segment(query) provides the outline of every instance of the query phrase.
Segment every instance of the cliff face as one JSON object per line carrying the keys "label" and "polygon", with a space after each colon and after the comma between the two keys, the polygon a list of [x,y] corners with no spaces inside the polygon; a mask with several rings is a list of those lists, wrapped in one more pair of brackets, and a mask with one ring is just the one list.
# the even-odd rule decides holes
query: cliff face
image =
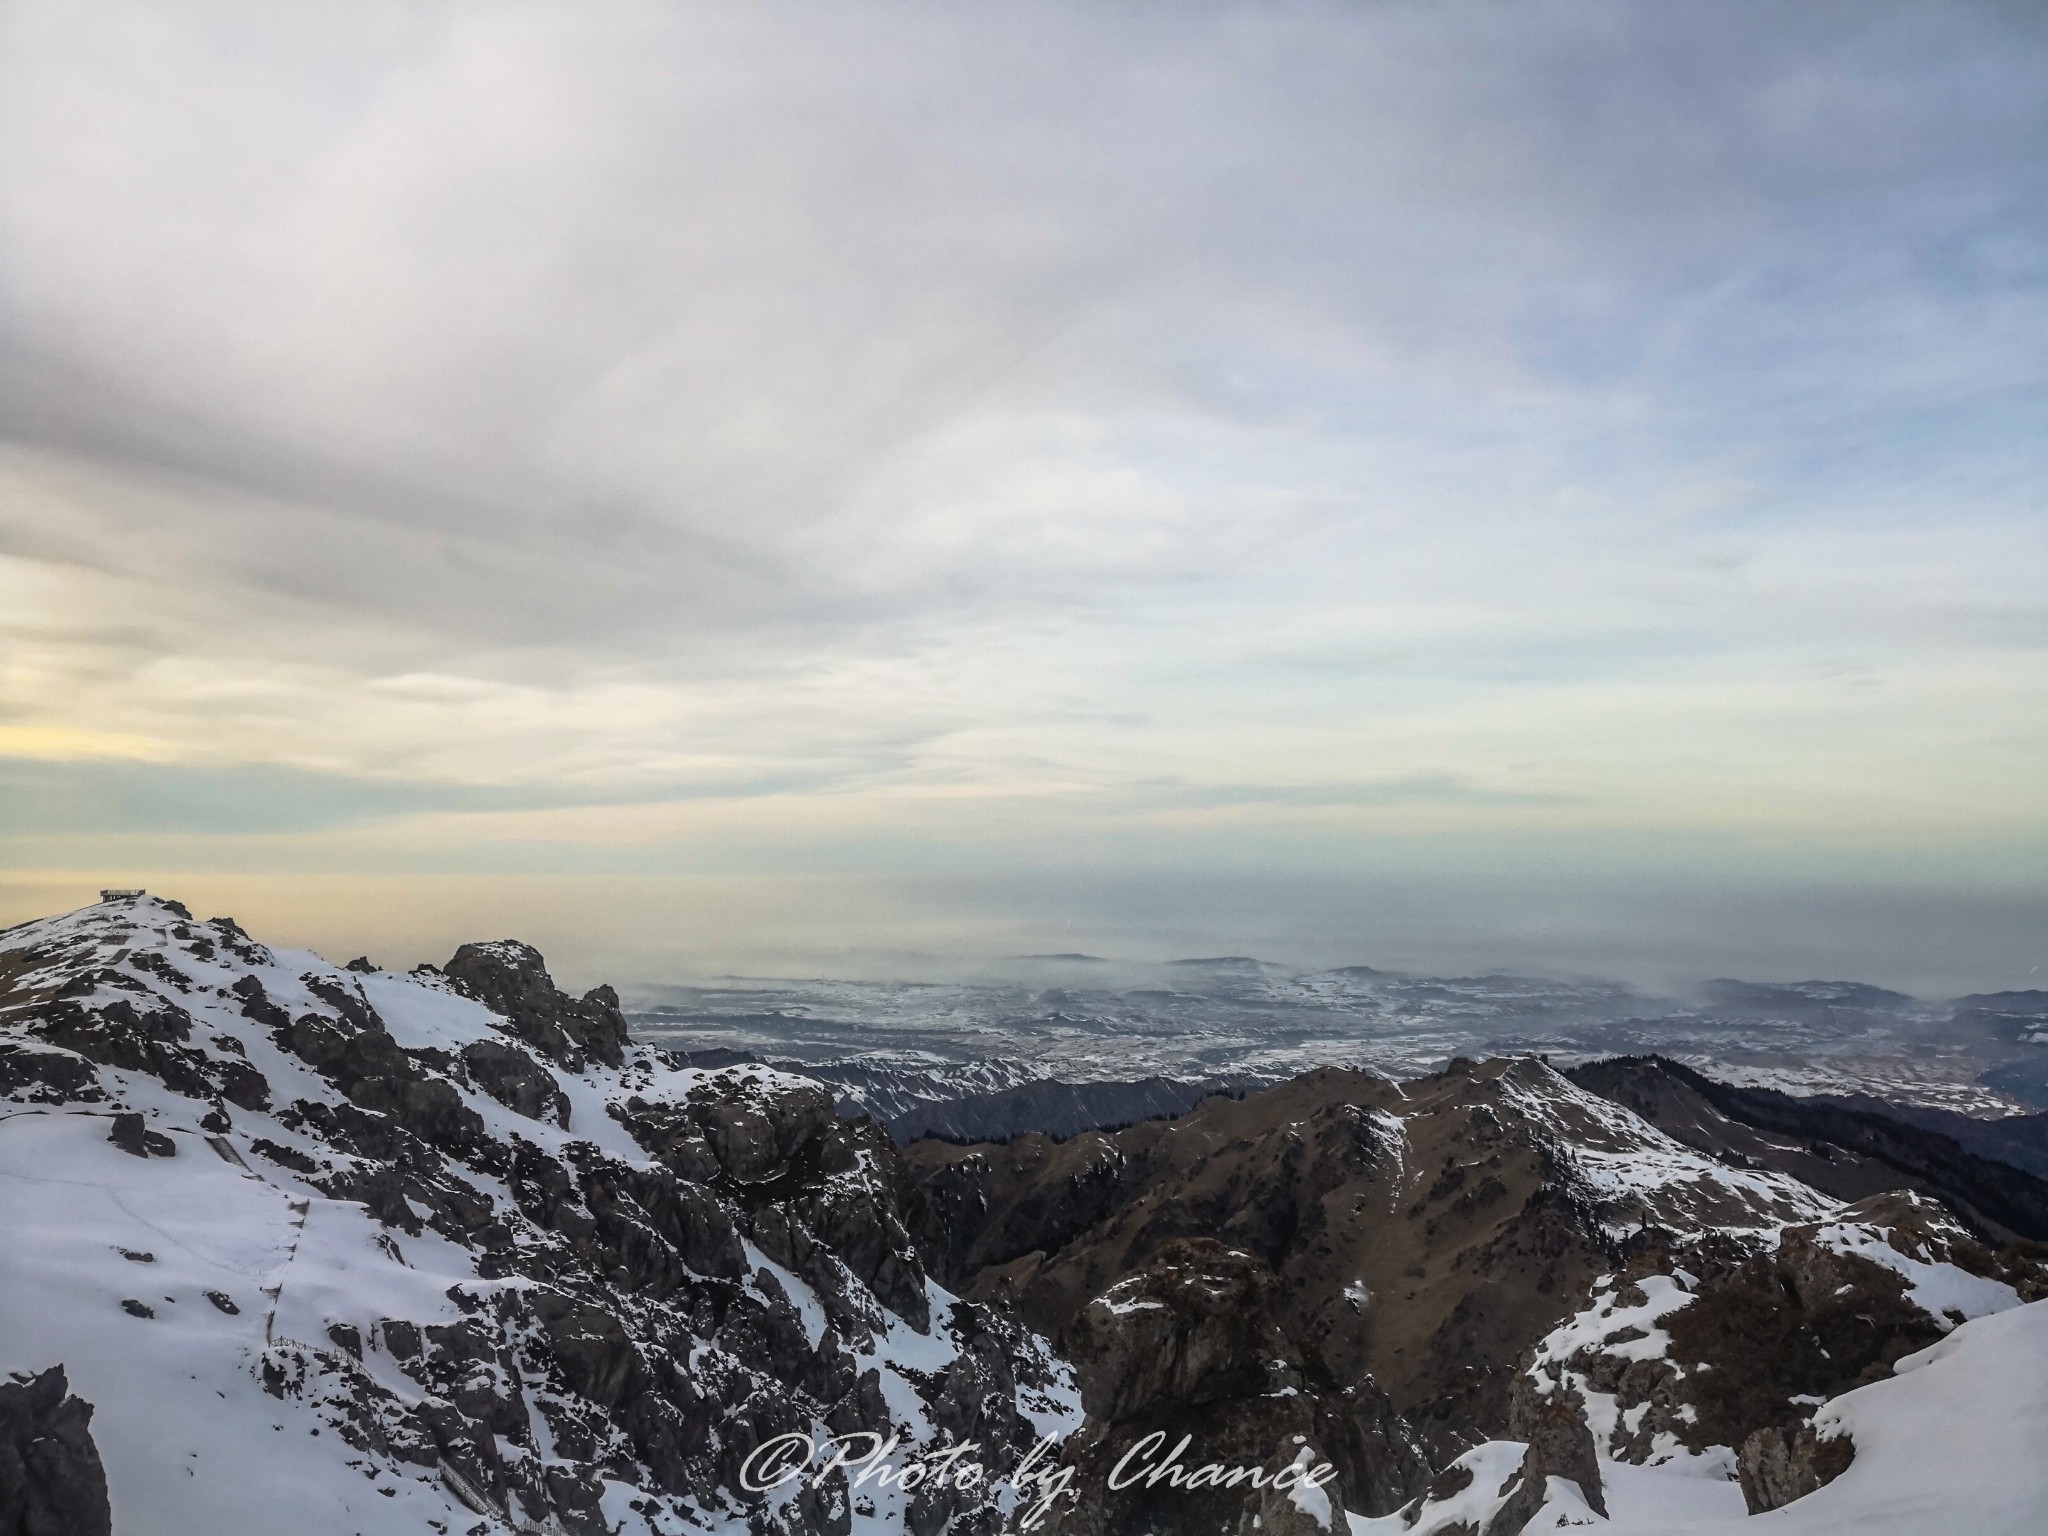
{"label": "cliff face", "polygon": [[[1386,1399],[1369,1382],[1341,1384],[1315,1346],[1286,1327],[1275,1274],[1259,1258],[1211,1239],[1185,1238],[1167,1242],[1141,1269],[1117,1282],[1079,1311],[1068,1340],[1079,1371],[1087,1421],[1065,1445],[1064,1460],[1095,1495],[1060,1512],[1050,1529],[1059,1536],[1122,1536],[1126,1533],[1235,1530],[1249,1515],[1263,1532],[1316,1529],[1297,1500],[1244,1482],[1185,1485],[1150,1479],[1149,1472],[1185,1443],[1181,1464],[1191,1478],[1203,1464],[1277,1472],[1298,1462],[1331,1469],[1321,1492],[1328,1510],[1390,1510],[1428,1486],[1428,1461]],[[1146,1480],[1118,1476],[1146,1469]]]}
{"label": "cliff face", "polygon": [[737,1520],[760,1532],[845,1532],[857,1517],[918,1529],[992,1530],[1002,1511],[988,1489],[854,1490],[844,1477],[760,1493],[743,1486],[748,1454],[778,1435],[868,1431],[1018,1453],[1075,1416],[1067,1372],[1017,1324],[933,1285],[908,1231],[910,1184],[894,1145],[871,1122],[838,1120],[824,1090],[772,1071],[686,1071],[630,1044],[610,992],[564,997],[533,950],[511,943],[464,946],[444,970],[394,976],[261,946],[228,921],[196,922],[177,904],[142,897],[0,934],[0,1228],[9,1232],[0,1365],[24,1373],[62,1368],[93,1416],[116,1529],[260,1531],[284,1508],[321,1508],[333,1529],[685,1529]]}

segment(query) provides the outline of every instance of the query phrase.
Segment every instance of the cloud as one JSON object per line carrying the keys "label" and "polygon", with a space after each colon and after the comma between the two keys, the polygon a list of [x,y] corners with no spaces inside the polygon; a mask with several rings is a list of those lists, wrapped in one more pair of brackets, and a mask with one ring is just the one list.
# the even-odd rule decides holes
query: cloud
{"label": "cloud", "polygon": [[203,4],[9,7],[0,156],[0,748],[11,760],[18,825],[262,837],[401,824],[534,829],[540,864],[637,826],[782,858],[792,825],[832,847],[950,849],[1007,868],[1115,825],[1230,824],[1212,860],[1300,856],[1299,825],[1640,827],[1922,838],[1936,863],[1985,826],[2041,827],[2048,575],[2039,402],[2048,383],[2047,14],[2028,4],[1538,4],[356,6],[343,10]]}
{"label": "cloud", "polygon": [[1166,804],[1181,803],[1204,807],[1376,808],[1412,804],[1513,808],[1564,806],[1579,803],[1579,797],[1484,787],[1451,773],[1420,773],[1392,779],[1347,784],[1335,783],[1306,786],[1224,784],[1200,786],[1162,786],[1157,799]]}

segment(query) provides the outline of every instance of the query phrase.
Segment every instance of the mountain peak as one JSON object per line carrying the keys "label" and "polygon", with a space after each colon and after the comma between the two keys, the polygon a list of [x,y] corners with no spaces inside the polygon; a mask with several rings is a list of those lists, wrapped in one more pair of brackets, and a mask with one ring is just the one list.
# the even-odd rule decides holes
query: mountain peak
{"label": "mountain peak", "polygon": [[[261,946],[226,918],[201,923],[161,898],[134,897],[16,927],[0,945],[0,1222],[8,1313],[35,1326],[7,1332],[5,1368],[67,1385],[88,1412],[112,1507],[157,1529],[265,1531],[285,1506],[347,1512],[348,1530],[414,1536],[487,1522],[597,1536],[632,1511],[650,1533],[745,1523],[764,1503],[737,1475],[752,1446],[864,1404],[875,1427],[919,1441],[978,1438],[1015,1453],[1074,1414],[1071,1380],[1040,1339],[933,1286],[907,1233],[906,1178],[888,1136],[870,1122],[840,1119],[818,1085],[765,1067],[694,1070],[629,1041],[609,987],[572,998],[555,989],[537,950],[511,940],[464,946],[441,973],[350,972],[307,952]],[[892,1491],[899,1526],[913,1494]]]}

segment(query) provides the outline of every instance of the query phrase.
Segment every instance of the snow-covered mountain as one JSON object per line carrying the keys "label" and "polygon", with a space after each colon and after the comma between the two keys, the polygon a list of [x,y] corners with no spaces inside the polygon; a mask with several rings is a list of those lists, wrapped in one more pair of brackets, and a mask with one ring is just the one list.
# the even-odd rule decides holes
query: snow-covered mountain
{"label": "snow-covered mountain", "polygon": [[[1001,1145],[914,1144],[907,1154],[928,1201],[927,1243],[940,1276],[967,1296],[1011,1299],[1031,1326],[1063,1343],[1076,1363],[1088,1418],[1071,1451],[1090,1477],[1106,1482],[1124,1445],[1148,1433],[1190,1427],[1214,1443],[1268,1445],[1294,1435],[1340,1471],[1329,1491],[1376,1536],[1416,1530],[1496,1536],[1648,1508],[1734,1514],[1790,1503],[1841,1470],[1822,1408],[1959,1327],[2048,1296],[2048,1248],[1966,1229],[1937,1202],[1909,1191],[1849,1202],[1744,1154],[1703,1152],[1532,1058],[1470,1062],[1402,1083],[1370,1073],[1319,1071],[1241,1100],[1211,1099],[1185,1116],[1057,1142],[1028,1135]],[[1075,1511],[1061,1533],[1228,1528],[1239,1497],[1208,1493],[1200,1522],[1170,1527],[1157,1495],[1131,1491],[1102,1520]],[[2007,1509],[2011,1530],[2048,1511],[2024,1479],[1978,1501]],[[1796,1151],[1864,1175],[1846,1150],[1818,1141]],[[1267,1532],[1302,1512],[1257,1510]],[[2039,1357],[2039,1403],[2048,1411],[2048,1356]]]}
{"label": "snow-covered mountain", "polygon": [[[722,1532],[740,1536],[963,1536],[1015,1527],[1033,1507],[1014,1482],[826,1477],[754,1489],[743,1469],[776,1436],[874,1435],[896,1467],[964,1444],[997,1473],[1030,1461],[1072,1488],[1034,1529],[1055,1536],[1506,1536],[1521,1530],[2029,1531],[2048,1527],[2039,1452],[2048,1427],[2048,1249],[2014,1237],[2048,1207],[2048,1184],[1931,1136],[1797,1109],[1643,1058],[1565,1076],[1538,1059],[1461,1060],[1419,1077],[1326,1069],[1115,1130],[898,1145],[877,1120],[841,1113],[846,1085],[757,1064],[689,1065],[632,1037],[609,989],[567,997],[526,945],[486,942],[404,976],[264,946],[234,925],[149,896],[122,896],[0,935],[0,1536]],[[1335,1470],[1325,1488],[1113,1486],[1118,1457],[1150,1432],[1265,1472],[1321,1457]],[[1003,1065],[956,1079],[1016,1116],[1055,1103]],[[880,1071],[864,1083],[879,1098],[917,1087]]]}
{"label": "snow-covered mountain", "polygon": [[[1000,1512],[987,1495],[832,1489],[776,1504],[738,1486],[744,1457],[771,1436],[829,1425],[1020,1447],[1073,1421],[1072,1388],[1041,1341],[932,1284],[905,1230],[906,1181],[890,1140],[870,1123],[838,1119],[824,1090],[772,1071],[691,1071],[630,1042],[610,994],[563,997],[532,950],[510,943],[468,946],[441,972],[363,973],[255,942],[228,920],[197,922],[175,901],[122,899],[0,933],[0,1362],[19,1388],[63,1389],[88,1405],[114,1531],[142,1536],[251,1536],[271,1532],[615,1531],[904,1529],[906,1518],[984,1529]],[[44,1492],[92,1504],[90,1487]]]}
{"label": "snow-covered mountain", "polygon": [[[1589,1305],[1544,1339],[1522,1381],[1530,1441],[1487,1441],[1462,1454],[1436,1480],[1429,1495],[1391,1516],[1350,1520],[1351,1536],[1453,1536],[1591,1528],[1623,1536],[1736,1536],[1754,1530],[1813,1536],[2020,1536],[2042,1530],[2048,1499],[2048,1302],[2022,1303],[2015,1287],[1948,1261],[1969,1238],[1927,1203],[1902,1198],[1784,1233],[1769,1265],[1773,1279],[1822,1308],[1837,1294],[1851,1301],[1832,1310],[1872,1328],[1869,1311],[1896,1307],[1898,1335],[1914,1332],[1913,1311],[1947,1325],[1926,1347],[1860,1370],[1861,1382],[1826,1397],[1811,1393],[1801,1422],[1754,1430],[1736,1447],[1713,1443],[1735,1401],[1763,1376],[1829,1368],[1781,1336],[1729,1332],[1755,1317],[1721,1286],[1687,1273],[1601,1277]],[[1856,1261],[1874,1263],[1902,1281],[1899,1292],[1872,1290]],[[1699,1342],[1719,1329],[1725,1340],[1719,1360],[1695,1359]],[[1735,1389],[1706,1383],[1714,1369]]]}

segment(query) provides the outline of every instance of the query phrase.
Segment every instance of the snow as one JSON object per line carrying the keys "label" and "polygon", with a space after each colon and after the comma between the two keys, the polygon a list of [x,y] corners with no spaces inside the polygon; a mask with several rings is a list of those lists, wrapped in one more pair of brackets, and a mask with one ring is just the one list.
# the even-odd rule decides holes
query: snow
{"label": "snow", "polygon": [[[465,1314],[459,1301],[530,1282],[481,1279],[475,1254],[429,1229],[411,1234],[384,1228],[357,1202],[330,1198],[252,1146],[264,1138],[333,1170],[355,1159],[266,1112],[236,1108],[224,1133],[200,1131],[207,1104],[170,1091],[155,1075],[99,1066],[107,1101],[61,1108],[0,1102],[0,1369],[29,1374],[62,1363],[72,1392],[94,1404],[93,1434],[107,1468],[116,1529],[154,1536],[251,1536],[279,1529],[279,1511],[319,1511],[317,1529],[370,1536],[504,1530],[502,1520],[479,1518],[439,1472],[348,1446],[334,1427],[357,1370],[402,1401],[419,1401],[423,1391],[380,1346],[379,1323],[446,1324]],[[336,1015],[335,991],[366,1002],[402,1048],[458,1053],[472,1041],[507,1039],[505,1022],[433,974],[353,973],[303,951],[272,950],[145,897],[17,927],[8,947],[43,951],[30,978],[10,978],[16,999],[102,967],[96,1001],[170,999],[193,1020],[184,1051],[245,1059],[268,1080],[273,1105],[339,1102],[336,1085],[278,1046],[233,987],[250,976],[287,1015]],[[783,1071],[686,1069],[660,1052],[629,1045],[624,1065],[570,1072],[540,1060],[571,1106],[569,1127],[522,1117],[480,1090],[452,1085],[496,1141],[530,1141],[558,1158],[580,1142],[633,1167],[653,1162],[607,1110],[628,1098],[672,1102],[711,1084],[765,1097],[818,1085]],[[871,1301],[873,1336],[849,1340],[909,1436],[929,1443],[933,1426],[916,1386],[957,1358],[953,1296],[931,1286],[934,1328],[923,1335]],[[1079,1426],[1082,1411],[1071,1374],[1034,1338],[1051,1386],[1018,1390],[1020,1412],[1043,1434],[1060,1439]],[[749,1245],[755,1287],[783,1291],[814,1348],[824,1343],[828,1315],[809,1285]],[[608,1515],[666,1535],[728,1526],[715,1511],[696,1524],[620,1482],[604,1492]],[[176,1146],[175,1156],[135,1157],[108,1143],[113,1114],[135,1111]],[[508,1461],[556,1455],[554,1436],[537,1402],[545,1383],[528,1374],[526,1400],[534,1453],[499,1437]],[[508,1216],[514,1204],[501,1180],[451,1159],[444,1168]],[[903,1511],[896,1507],[856,1521],[863,1533],[900,1532]],[[354,1327],[364,1346],[360,1364],[339,1353],[329,1327]],[[299,1385],[281,1398],[264,1389],[266,1368]]]}
{"label": "snow", "polygon": [[1112,1315],[1123,1316],[1150,1310],[1168,1311],[1165,1302],[1139,1294],[1144,1282],[1143,1277],[1133,1276],[1117,1282],[1108,1288],[1093,1304],[1105,1307]]}
{"label": "snow", "polygon": [[[1325,1530],[1335,1530],[1335,1514],[1331,1498],[1324,1488],[1297,1480],[1287,1491],[1289,1499],[1296,1509],[1307,1515]],[[1292,1465],[1298,1468],[1306,1468],[1315,1464],[1317,1459],[1311,1449],[1305,1446],[1297,1454]]]}
{"label": "snow", "polygon": [[1681,1144],[1627,1109],[1580,1087],[1545,1065],[1520,1060],[1499,1078],[1501,1094],[1529,1119],[1554,1133],[1556,1151],[1573,1169],[1586,1192],[1631,1220],[1611,1224],[1617,1237],[1643,1216],[1682,1230],[1709,1229],[1751,1240],[1776,1233],[1786,1225],[1825,1219],[1839,1212],[1842,1204],[1790,1176],[1767,1171],[1731,1168]]}
{"label": "snow", "polygon": [[[1593,1303],[1553,1331],[1538,1346],[1534,1361],[1563,1363],[1580,1349],[1598,1347],[1602,1353],[1630,1361],[1665,1358],[1671,1339],[1659,1325],[1661,1320],[1694,1300],[1674,1277],[1651,1273],[1633,1283],[1646,1299],[1640,1303],[1625,1303],[1621,1298],[1625,1287],[1610,1275],[1595,1281]],[[1613,1336],[1632,1329],[1641,1330],[1644,1337],[1608,1342]]]}
{"label": "snow", "polygon": [[1168,1310],[1165,1303],[1151,1298],[1137,1297],[1104,1302],[1108,1309],[1114,1315],[1129,1315],[1137,1312],[1151,1310],[1164,1311]]}
{"label": "snow", "polygon": [[1350,1536],[1438,1536],[1458,1529],[1481,1530],[1506,1500],[1505,1486],[1515,1477],[1526,1447],[1514,1442],[1490,1441],[1471,1448],[1451,1464],[1472,1474],[1469,1482],[1462,1490],[1446,1499],[1429,1503],[1419,1524],[1407,1524],[1399,1512],[1378,1518],[1349,1514]]}
{"label": "snow", "polygon": [[[380,972],[372,974],[342,973],[383,1019],[398,1045],[408,1049],[435,1049],[458,1053],[466,1044],[496,1034],[496,1019],[489,1009],[440,985],[427,977]],[[330,970],[318,957],[306,956],[311,963],[306,969]]]}
{"label": "snow", "polygon": [[1849,1433],[1855,1445],[1855,1460],[1838,1479],[1784,1508],[1759,1517],[1676,1521],[1646,1513],[1612,1523],[1615,1536],[1882,1536],[2037,1536],[2048,1524],[2048,1302],[2035,1302],[1970,1321],[1930,1348],[1900,1361],[1893,1377],[1851,1392],[1818,1410],[1815,1426]]}
{"label": "snow", "polygon": [[768,1258],[750,1241],[745,1241],[744,1248],[747,1257],[757,1274],[764,1273],[773,1278],[776,1286],[798,1313],[808,1340],[814,1350],[820,1345],[829,1324],[825,1312],[809,1285],[783,1266]]}
{"label": "snow", "polygon": [[[1671,1340],[1661,1321],[1691,1303],[1694,1296],[1674,1277],[1651,1273],[1632,1283],[1644,1298],[1641,1302],[1624,1302],[1623,1294],[1632,1288],[1609,1274],[1594,1281],[1589,1305],[1557,1327],[1536,1346],[1529,1367],[1539,1392],[1547,1397],[1565,1385],[1576,1391],[1585,1405],[1585,1418],[1600,1454],[1619,1453],[1621,1439],[1639,1429],[1647,1404],[1622,1412],[1615,1394],[1594,1390],[1585,1372],[1572,1368],[1570,1361],[1583,1350],[1627,1361],[1667,1359]],[[1687,1455],[1669,1435],[1659,1433],[1652,1460],[1661,1462]],[[1616,1337],[1634,1332],[1640,1337]]]}
{"label": "snow", "polygon": [[1619,1524],[1654,1523],[1669,1518],[1698,1519],[1745,1518],[1746,1506],[1735,1472],[1733,1453],[1723,1447],[1702,1457],[1681,1456],[1654,1466],[1638,1466],[1602,1458],[1600,1469],[1610,1520]]}
{"label": "snow", "polygon": [[[1781,1509],[1748,1517],[1726,1453],[1642,1467],[1601,1460],[1609,1518],[1592,1513],[1569,1485],[1552,1478],[1545,1506],[1526,1528],[1530,1533],[1583,1528],[1603,1536],[2038,1536],[2048,1522],[2048,1300],[2017,1306],[1967,1321],[1936,1345],[1900,1360],[1892,1377],[1852,1391],[1820,1407],[1813,1422],[1824,1433],[1847,1433],[1856,1449],[1853,1462],[1835,1481]],[[1503,1500],[1523,1448],[1512,1442],[1488,1442],[1458,1459],[1476,1474],[1469,1486],[1448,1500],[1427,1504],[1413,1526],[1398,1514],[1374,1520],[1351,1516],[1351,1536],[1441,1536],[1464,1520],[1481,1529]]]}
{"label": "snow", "polygon": [[[354,1325],[366,1339],[380,1320],[394,1318],[425,1324],[458,1321],[462,1314],[447,1293],[458,1282],[474,1295],[519,1282],[488,1282],[477,1280],[473,1255],[429,1230],[405,1238],[397,1257],[378,1240],[392,1236],[360,1204],[313,1197],[305,1202],[305,1216],[288,1263],[278,1270],[273,1336],[327,1347],[326,1326],[335,1322]],[[419,1396],[415,1385],[404,1395]]]}
{"label": "snow", "polygon": [[1817,1241],[1837,1252],[1859,1256],[1898,1273],[1907,1280],[1911,1299],[1944,1327],[1953,1325],[1952,1313],[1966,1320],[2001,1312],[2020,1305],[2019,1293],[2007,1283],[1971,1274],[1955,1265],[1928,1261],[1900,1251],[1890,1240],[1890,1229],[1865,1223],[1838,1222],[1824,1225],[1817,1234]]}
{"label": "snow", "polygon": [[[372,1294],[427,1299],[415,1276],[368,1242],[360,1209],[314,1199],[307,1227],[318,1232],[303,1276],[293,1247],[300,1234],[293,1194],[214,1155],[200,1137],[174,1133],[177,1156],[137,1159],[106,1142],[110,1119],[104,1114],[19,1113],[0,1121],[0,1230],[7,1234],[4,1286],[0,1286],[0,1364],[21,1372],[63,1363],[72,1391],[94,1404],[93,1432],[107,1469],[115,1528],[161,1536],[217,1536],[275,1530],[280,1509],[323,1508],[336,1528],[376,1536],[417,1536],[433,1518],[464,1531],[476,1522],[429,1474],[383,1476],[374,1487],[318,1418],[314,1402],[268,1396],[257,1379],[271,1317],[265,1291],[278,1283],[327,1287],[345,1272]],[[120,1304],[130,1298],[153,1308],[155,1317],[131,1317]],[[227,1296],[240,1311],[227,1315],[206,1298],[209,1291]],[[123,1251],[152,1255],[151,1263],[123,1259]],[[431,1317],[449,1304],[435,1292]]]}

